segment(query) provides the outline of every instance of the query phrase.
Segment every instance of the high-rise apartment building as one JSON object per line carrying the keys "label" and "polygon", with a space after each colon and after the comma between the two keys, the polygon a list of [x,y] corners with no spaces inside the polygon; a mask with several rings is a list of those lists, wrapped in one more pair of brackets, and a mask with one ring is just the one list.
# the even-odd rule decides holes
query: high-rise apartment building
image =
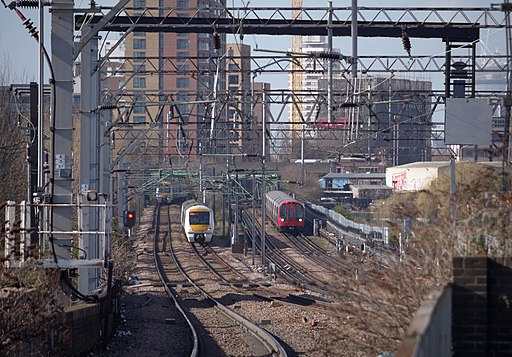
{"label": "high-rise apartment building", "polygon": [[[256,154],[258,149],[258,143],[256,131],[258,126],[255,121],[254,102],[254,89],[253,79],[251,76],[251,46],[239,43],[226,44],[226,79],[228,94],[228,110],[226,130],[222,136],[226,136],[224,142],[229,145],[229,149],[233,154],[237,153],[244,154]],[[241,157],[244,160],[248,157]]]}
{"label": "high-rise apartment building", "polygon": [[[162,32],[163,33],[134,32],[126,37],[127,76],[126,89],[127,101],[133,103],[129,121],[132,125],[144,128],[153,126],[154,130],[146,130],[145,136],[163,148],[163,153],[171,160],[179,161],[198,154],[215,151],[212,132],[217,129],[212,126],[213,119],[223,114],[217,110],[220,105],[215,105],[215,93],[225,91],[225,79],[222,74],[215,78],[217,66],[222,66],[221,59],[224,52],[225,35],[219,35],[218,41],[214,41],[212,33]],[[221,0],[132,0],[133,9],[128,11],[135,15],[143,15],[148,8],[154,13],[158,7],[161,13],[171,17],[218,17],[223,7]],[[216,48],[215,44],[221,44],[220,48]]]}
{"label": "high-rise apartment building", "polygon": [[[301,58],[302,67],[307,72],[301,76],[301,91],[311,94],[305,96],[301,105],[301,112],[308,122],[313,122],[319,119],[317,113],[323,109],[325,110],[325,103],[319,104],[317,100],[318,96],[314,95],[319,91],[320,80],[326,80],[328,76],[329,59],[321,58],[320,53],[326,53],[330,51],[326,42],[325,36],[304,36],[303,42],[302,53],[310,55],[310,58]],[[334,78],[339,78],[340,67],[339,62],[333,61],[332,65],[333,75]],[[334,49],[333,52],[340,52]]]}
{"label": "high-rise apartment building", "polygon": [[[301,52],[306,56],[294,58],[301,64],[292,67],[296,70],[302,71],[301,75],[296,77],[292,74],[289,75],[289,88],[295,91],[294,96],[298,102],[289,106],[289,115],[293,132],[290,137],[293,139],[290,147],[292,155],[296,157],[299,151],[300,133],[302,129],[302,122],[311,123],[322,122],[327,120],[326,113],[327,104],[324,89],[320,89],[320,84],[322,80],[327,80],[330,60],[323,55],[329,52],[329,47],[324,36],[304,36],[302,39],[302,45]],[[332,61],[332,67],[333,79],[340,78],[340,64],[336,61]],[[297,78],[301,79],[299,84],[293,82]],[[337,53],[339,50],[333,48],[333,52]]]}

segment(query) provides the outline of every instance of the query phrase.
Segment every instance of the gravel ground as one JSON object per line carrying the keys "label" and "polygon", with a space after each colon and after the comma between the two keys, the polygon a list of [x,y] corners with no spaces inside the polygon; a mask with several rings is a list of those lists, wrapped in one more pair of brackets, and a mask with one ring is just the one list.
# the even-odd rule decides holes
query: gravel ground
{"label": "gravel ground", "polygon": [[141,286],[133,285],[127,288],[122,298],[121,305],[124,318],[112,340],[104,351],[100,349],[87,354],[91,356],[131,357],[172,356],[186,356],[188,343],[182,330],[186,328],[181,316],[166,293],[163,287],[143,286],[147,283],[160,282],[154,264],[152,251],[153,247],[150,232],[152,220],[152,210],[146,210],[143,215],[140,226],[133,239],[133,244],[137,257],[137,263],[133,274],[141,284]]}
{"label": "gravel ground", "polygon": [[[148,286],[131,286],[122,300],[125,318],[106,350],[96,350],[87,355],[92,356],[128,357],[156,356],[187,356],[186,328],[172,303],[167,296],[163,288]],[[318,313],[287,305],[271,303],[253,298],[249,290],[244,299],[235,308],[247,318],[258,323],[286,344],[290,356],[345,356],[341,352],[332,353],[328,351],[342,351],[342,341],[337,341],[332,332],[339,325],[334,318]],[[154,266],[150,233],[153,210],[148,209],[144,213],[141,224],[134,238],[134,245],[138,258],[135,274],[141,283],[156,282],[158,277]],[[206,356],[249,356],[246,344],[252,345],[246,338],[229,334],[230,328],[229,323],[220,323],[217,316],[212,316],[212,324],[204,326],[197,331],[204,338],[225,331],[228,335],[219,342],[210,341]],[[246,275],[252,281],[270,281],[254,267],[247,265],[248,257],[232,254],[230,249],[219,244],[212,244],[217,253]],[[289,286],[272,281],[273,288],[280,288],[297,294],[306,293]],[[233,342],[241,337],[245,342],[239,344],[240,348],[227,347],[223,341],[229,341],[231,336]],[[168,319],[174,319],[174,324],[167,323]],[[225,353],[221,351],[238,351],[234,353]],[[208,311],[201,311],[208,316]]]}

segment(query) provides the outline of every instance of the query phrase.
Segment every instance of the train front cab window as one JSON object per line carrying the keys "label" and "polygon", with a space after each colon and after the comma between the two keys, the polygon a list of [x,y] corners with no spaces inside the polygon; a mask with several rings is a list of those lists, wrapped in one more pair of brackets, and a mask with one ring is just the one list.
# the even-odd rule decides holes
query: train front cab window
{"label": "train front cab window", "polygon": [[279,217],[282,222],[285,222],[286,220],[286,214],[287,214],[286,210],[286,206],[284,204],[279,211]]}
{"label": "train front cab window", "polygon": [[300,204],[296,205],[296,210],[297,220],[302,219],[303,219],[304,214],[303,209],[303,208]]}
{"label": "train front cab window", "polygon": [[207,212],[190,212],[189,217],[190,215],[189,222],[191,224],[209,224],[209,213]]}

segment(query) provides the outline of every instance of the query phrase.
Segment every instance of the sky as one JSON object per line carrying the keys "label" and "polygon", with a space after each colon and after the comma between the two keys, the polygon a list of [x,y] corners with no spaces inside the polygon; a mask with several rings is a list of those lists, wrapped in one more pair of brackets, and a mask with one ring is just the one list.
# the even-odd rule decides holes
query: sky
{"label": "sky", "polygon": [[[6,8],[0,2],[0,68],[8,68],[15,79],[23,79],[23,82],[36,81],[38,77],[38,46],[34,39],[30,37],[22,22],[15,12]],[[399,39],[369,39],[360,39],[358,47],[361,55],[366,54],[371,55],[372,49],[377,54],[402,54],[403,50]],[[244,37],[244,43],[261,49],[280,50],[285,50],[292,44],[289,36],[256,36],[252,35]],[[481,0],[430,0],[427,7],[489,7],[492,2]],[[425,6],[425,0],[411,0],[404,1],[396,0],[364,1],[358,0],[358,7],[390,6],[399,7],[420,7]],[[417,41],[413,40],[413,53],[429,55],[443,53],[445,47],[440,40]],[[243,4],[256,7],[275,6],[290,7],[291,0],[255,0],[251,1],[243,0],[226,0],[229,6],[239,6]],[[497,47],[504,51],[505,45],[505,39],[496,38],[492,33],[482,31],[481,36],[488,46],[493,52]],[[343,54],[350,54],[351,47],[349,38],[335,38],[333,42],[335,47],[340,49]],[[24,16],[32,21],[39,31],[38,9],[20,9]],[[303,7],[316,7],[327,6],[328,0],[303,0]],[[45,9],[45,25],[46,43],[49,47],[49,39],[50,21],[48,9]],[[351,5],[351,0],[333,0],[333,6],[347,7]],[[116,3],[111,0],[96,0],[97,6],[111,6]],[[89,1],[82,0],[75,2],[75,7],[82,8],[88,6]],[[279,81],[279,88],[286,88],[286,77]],[[8,4],[10,0],[3,0]],[[270,80],[276,81],[275,77]]]}

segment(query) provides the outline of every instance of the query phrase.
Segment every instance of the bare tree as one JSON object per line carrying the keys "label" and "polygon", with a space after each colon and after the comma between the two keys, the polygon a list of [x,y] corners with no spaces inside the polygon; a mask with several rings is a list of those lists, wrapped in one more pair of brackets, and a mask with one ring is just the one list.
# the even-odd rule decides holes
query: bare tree
{"label": "bare tree", "polygon": [[[392,254],[371,256],[364,254],[342,256],[340,260],[344,268],[340,269],[337,282],[341,296],[339,314],[340,328],[332,332],[333,344],[326,347],[326,355],[357,356],[376,356],[385,351],[393,352],[397,350],[404,332],[409,326],[416,311],[424,299],[434,291],[440,289],[452,280],[452,257],[463,255],[510,256],[510,210],[512,206],[512,194],[501,189],[501,173],[482,165],[461,163],[456,166],[456,195],[450,198],[450,175],[440,177],[434,181],[429,189],[418,193],[397,193],[383,204],[377,205],[380,209],[379,216],[386,217],[401,243],[401,249]],[[453,203],[457,208],[457,214],[454,221],[452,214]],[[407,219],[413,222],[407,227],[402,223]]]}
{"label": "bare tree", "polygon": [[17,119],[27,120],[23,113],[18,113],[11,100],[9,89],[9,85],[14,78],[12,69],[8,57],[0,62],[0,97],[0,199],[0,203],[9,200],[19,201],[26,199],[27,175],[27,170],[25,156],[25,151],[27,143],[25,133],[17,128]]}

